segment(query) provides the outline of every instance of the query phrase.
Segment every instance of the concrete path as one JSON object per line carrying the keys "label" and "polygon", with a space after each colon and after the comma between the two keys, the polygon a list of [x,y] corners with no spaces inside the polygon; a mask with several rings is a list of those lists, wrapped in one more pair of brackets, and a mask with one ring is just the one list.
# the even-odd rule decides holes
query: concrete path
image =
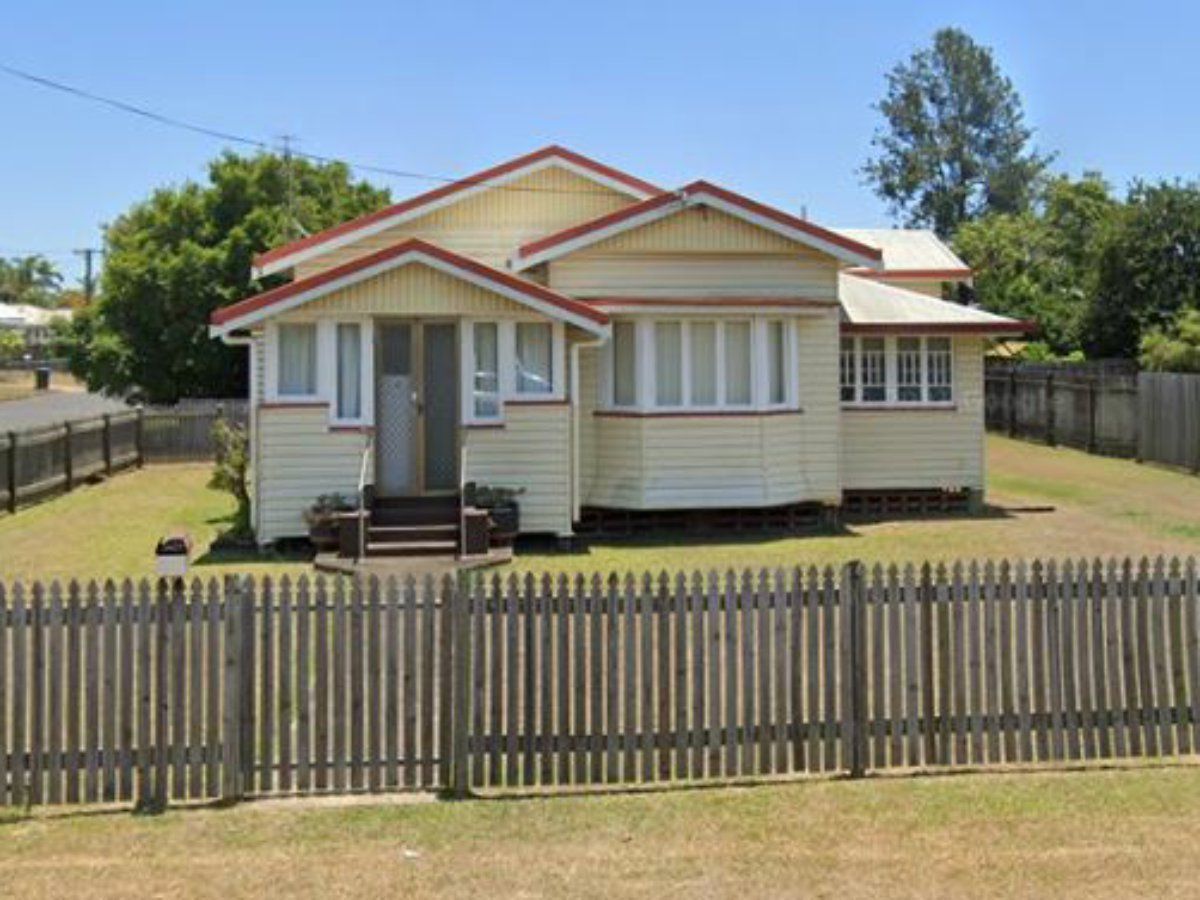
{"label": "concrete path", "polygon": [[85,418],[127,409],[127,405],[122,401],[96,394],[81,392],[52,392],[24,399],[0,402],[0,431],[19,431],[57,424],[69,420]]}

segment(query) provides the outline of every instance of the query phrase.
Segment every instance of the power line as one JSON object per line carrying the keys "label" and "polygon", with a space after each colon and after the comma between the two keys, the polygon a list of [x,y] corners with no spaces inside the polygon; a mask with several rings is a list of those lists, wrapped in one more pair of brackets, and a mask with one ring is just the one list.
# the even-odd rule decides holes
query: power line
{"label": "power line", "polygon": [[[232,143],[248,146],[264,151],[272,151],[272,146],[266,141],[201,125],[39,75],[0,62],[0,71],[12,77],[52,90],[64,93],[166,126]],[[491,188],[511,191],[568,194],[602,194],[604,191],[508,185],[496,185],[474,179],[433,174],[397,169],[308,152],[293,150],[292,155],[323,164],[341,164],[360,171],[398,178],[450,184],[486,184]],[[294,136],[287,136],[288,141],[295,140]]]}

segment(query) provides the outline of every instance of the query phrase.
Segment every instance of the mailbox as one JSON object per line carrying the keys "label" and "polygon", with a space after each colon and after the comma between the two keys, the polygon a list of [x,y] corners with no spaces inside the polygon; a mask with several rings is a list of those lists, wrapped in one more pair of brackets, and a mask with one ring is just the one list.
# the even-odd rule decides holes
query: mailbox
{"label": "mailbox", "polygon": [[161,577],[183,577],[187,574],[192,544],[190,537],[184,533],[176,533],[162,537],[156,545],[156,572]]}

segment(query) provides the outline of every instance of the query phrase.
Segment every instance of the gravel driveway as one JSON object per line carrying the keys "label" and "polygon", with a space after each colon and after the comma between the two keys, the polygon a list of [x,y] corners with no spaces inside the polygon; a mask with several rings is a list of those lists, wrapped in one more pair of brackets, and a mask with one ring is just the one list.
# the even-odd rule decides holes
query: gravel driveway
{"label": "gravel driveway", "polygon": [[128,408],[124,401],[82,392],[54,392],[25,399],[0,402],[0,431],[20,431],[60,423],[64,421],[91,417]]}

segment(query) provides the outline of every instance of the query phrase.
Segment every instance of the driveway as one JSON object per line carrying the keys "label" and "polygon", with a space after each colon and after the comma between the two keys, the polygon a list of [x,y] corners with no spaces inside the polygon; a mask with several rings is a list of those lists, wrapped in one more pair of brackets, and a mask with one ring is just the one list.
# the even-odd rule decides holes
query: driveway
{"label": "driveway", "polygon": [[21,431],[60,423],[65,421],[91,417],[128,408],[123,401],[85,392],[52,392],[38,396],[25,399],[0,402],[0,431]]}

